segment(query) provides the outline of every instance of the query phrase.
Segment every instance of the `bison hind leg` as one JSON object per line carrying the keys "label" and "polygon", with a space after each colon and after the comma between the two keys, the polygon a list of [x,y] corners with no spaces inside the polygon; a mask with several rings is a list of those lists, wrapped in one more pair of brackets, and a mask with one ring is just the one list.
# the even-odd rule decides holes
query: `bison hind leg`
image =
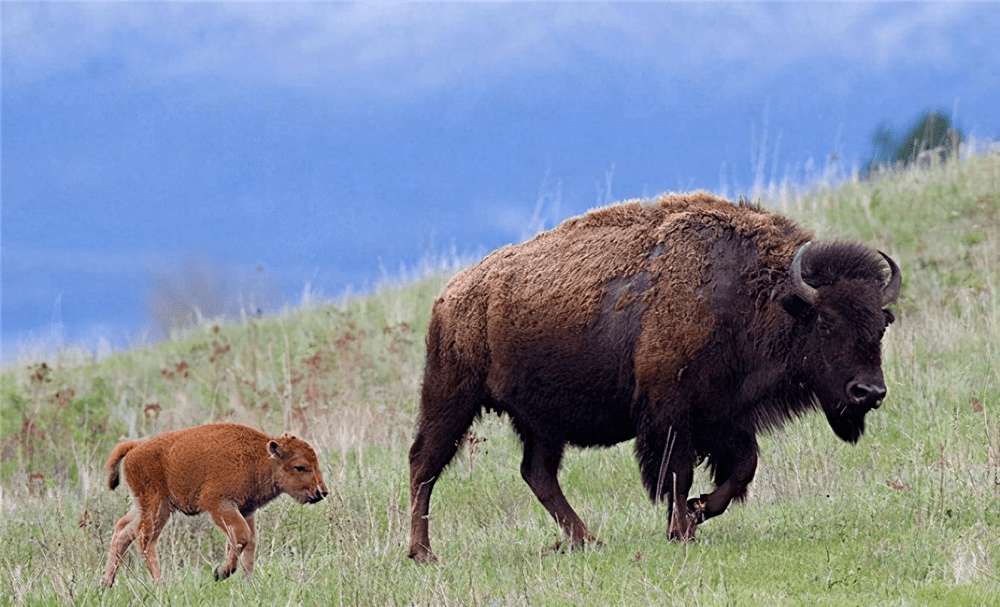
{"label": "bison hind leg", "polygon": [[[123,530],[123,540],[128,539],[129,543],[133,538],[137,541],[139,549],[154,580],[160,580],[160,570],[156,542],[174,508],[166,500],[153,491],[145,495],[137,496],[139,505],[135,514],[135,519],[134,523],[127,523]],[[135,525],[134,533],[127,533],[133,524]]]}
{"label": "bison hind leg", "polygon": [[418,562],[437,561],[430,549],[429,532],[429,508],[431,492],[440,475],[454,457],[466,432],[480,413],[485,403],[478,397],[462,397],[439,401],[433,393],[432,384],[425,381],[420,417],[416,434],[409,453],[410,475],[410,513],[411,519],[409,557]]}
{"label": "bison hind leg", "polygon": [[129,546],[136,538],[140,514],[139,508],[134,508],[118,520],[113,531],[106,570],[103,582],[104,586],[108,588],[113,586],[117,571]]}
{"label": "bison hind leg", "polygon": [[567,501],[558,481],[558,472],[564,450],[564,443],[556,443],[543,440],[532,433],[522,429],[521,434],[524,445],[524,453],[521,465],[521,475],[538,499],[562,529],[570,546],[581,546],[588,542],[594,542],[595,538],[589,532],[586,526]]}

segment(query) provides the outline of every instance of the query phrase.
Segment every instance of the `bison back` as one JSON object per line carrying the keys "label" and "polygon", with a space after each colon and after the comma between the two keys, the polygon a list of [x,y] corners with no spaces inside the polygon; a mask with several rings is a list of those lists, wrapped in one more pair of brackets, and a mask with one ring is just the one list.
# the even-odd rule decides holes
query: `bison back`
{"label": "bison back", "polygon": [[239,502],[242,497],[252,494],[272,466],[267,454],[268,436],[247,426],[220,423],[206,425],[165,433],[146,441],[131,451],[125,459],[125,477],[134,491],[139,487],[156,485],[168,496],[176,508],[189,515],[205,510],[204,504],[216,502],[223,497],[229,497]]}
{"label": "bison back", "polygon": [[[788,227],[779,221],[768,230],[760,227],[776,217],[758,209],[705,196],[690,204],[679,204],[670,196],[656,204],[624,203],[575,218],[525,243],[500,249],[455,277],[435,303],[429,335],[426,381],[463,382],[484,391],[488,406],[511,414],[517,426],[580,445],[611,444],[634,436],[635,408],[642,402],[661,399],[675,389],[680,375],[716,327],[718,306],[711,302],[739,292],[747,264],[729,264],[730,277],[719,281],[719,266],[742,249],[752,249],[747,265],[771,257],[778,271],[786,265],[796,243],[786,243]],[[711,254],[719,246],[734,248],[733,254]],[[753,242],[745,236],[755,230]]]}

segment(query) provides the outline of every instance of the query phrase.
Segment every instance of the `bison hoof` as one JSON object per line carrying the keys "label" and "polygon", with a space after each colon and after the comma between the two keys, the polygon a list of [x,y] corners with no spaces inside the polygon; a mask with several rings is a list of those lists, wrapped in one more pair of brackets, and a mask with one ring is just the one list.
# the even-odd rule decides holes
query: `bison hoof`
{"label": "bison hoof", "polygon": [[589,534],[580,540],[575,539],[569,540],[559,540],[553,547],[553,551],[560,553],[565,553],[588,548],[599,548],[603,547],[603,543],[599,541],[593,536]]}
{"label": "bison hoof", "polygon": [[703,523],[707,520],[706,510],[709,504],[703,498],[692,498],[688,500],[688,507],[697,525]]}
{"label": "bison hoof", "polygon": [[222,566],[218,566],[214,571],[214,575],[215,581],[221,581],[229,577],[232,573],[232,571],[228,571]]}
{"label": "bison hoof", "polygon": [[419,549],[417,550],[411,550],[408,556],[415,562],[420,563],[435,563],[439,561],[436,556],[428,550]]}
{"label": "bison hoof", "polygon": [[690,512],[683,517],[675,515],[672,519],[668,528],[668,538],[672,540],[686,542],[694,540],[697,526],[697,518],[695,512]]}

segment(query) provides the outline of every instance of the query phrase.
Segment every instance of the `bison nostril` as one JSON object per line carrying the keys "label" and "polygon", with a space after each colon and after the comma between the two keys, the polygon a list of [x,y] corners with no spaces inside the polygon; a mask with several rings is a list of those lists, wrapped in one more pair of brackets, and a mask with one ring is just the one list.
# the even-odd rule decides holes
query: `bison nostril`
{"label": "bison nostril", "polygon": [[856,401],[873,401],[882,399],[886,394],[886,388],[879,386],[875,386],[858,382],[852,382],[848,387],[848,395]]}

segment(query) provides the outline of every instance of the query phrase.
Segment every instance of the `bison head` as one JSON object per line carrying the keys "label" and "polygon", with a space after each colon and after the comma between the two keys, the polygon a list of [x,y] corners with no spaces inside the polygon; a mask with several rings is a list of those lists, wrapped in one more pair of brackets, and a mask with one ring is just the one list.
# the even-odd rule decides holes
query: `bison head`
{"label": "bison head", "polygon": [[[842,440],[853,443],[863,434],[865,414],[880,405],[887,392],[881,368],[881,340],[886,327],[894,320],[893,314],[884,307],[898,298],[901,282],[900,269],[888,255],[878,252],[888,265],[890,276],[886,283],[881,261],[864,247],[839,243],[818,247],[810,252],[811,243],[806,243],[796,253],[790,268],[790,292],[783,300],[783,307],[799,321],[799,330],[804,340],[801,371],[807,385],[820,403],[833,430]],[[804,259],[808,270],[802,271]]]}
{"label": "bison head", "polygon": [[269,457],[277,463],[275,474],[275,483],[280,491],[286,493],[301,503],[315,503],[323,499],[329,492],[324,484],[316,452],[304,441],[286,433],[279,438],[269,441],[268,446]]}

